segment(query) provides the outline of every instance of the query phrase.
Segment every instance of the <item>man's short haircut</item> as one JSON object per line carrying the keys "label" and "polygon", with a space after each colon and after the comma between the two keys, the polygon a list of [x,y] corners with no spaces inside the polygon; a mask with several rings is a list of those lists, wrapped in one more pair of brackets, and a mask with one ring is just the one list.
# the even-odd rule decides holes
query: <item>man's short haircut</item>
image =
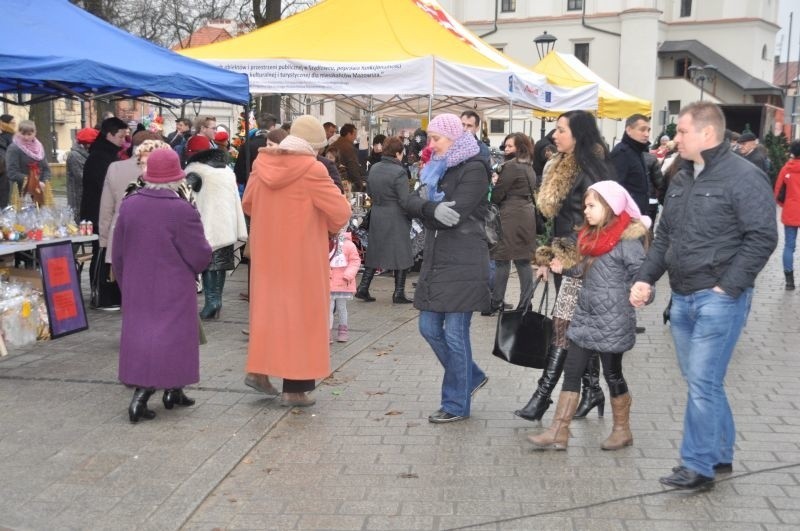
{"label": "man's short haircut", "polygon": [[460,117],[474,118],[476,127],[480,126],[481,121],[480,117],[475,111],[471,110],[466,110],[461,113]]}
{"label": "man's short haircut", "polygon": [[356,132],[356,128],[353,123],[352,125],[351,123],[347,123],[342,126],[339,133],[342,137],[346,136],[352,132]]}
{"label": "man's short haircut", "polygon": [[336,129],[336,125],[334,123],[330,122],[326,122],[323,124],[323,128],[327,130],[327,129],[332,128]]}
{"label": "man's short haircut", "polygon": [[105,138],[108,133],[115,135],[117,134],[119,130],[128,129],[127,123],[120,119],[116,117],[111,117],[106,119],[101,123],[100,132],[100,137]]}
{"label": "man's short haircut", "polygon": [[179,123],[182,123],[189,128],[193,127],[192,126],[192,121],[188,118],[183,117],[185,118],[180,118],[176,121]]}
{"label": "man's short haircut", "polygon": [[276,125],[278,120],[276,116],[270,113],[261,113],[256,119],[256,124],[259,129],[263,130],[267,130]]}
{"label": "man's short haircut", "polygon": [[789,151],[792,156],[796,158],[800,158],[800,141],[796,140],[791,143],[789,147]]}
{"label": "man's short haircut", "polygon": [[402,153],[404,146],[403,141],[399,137],[395,136],[387,137],[383,143],[383,155],[389,157],[395,157],[398,153]]}
{"label": "man's short haircut", "polygon": [[196,132],[199,133],[203,127],[208,127],[211,122],[216,123],[216,117],[207,116],[202,118],[198,119],[195,125]]}
{"label": "man's short haircut", "polygon": [[680,110],[679,118],[687,114],[691,116],[695,129],[700,130],[707,126],[711,126],[715,130],[716,138],[720,142],[724,140],[726,125],[725,117],[720,107],[712,102],[704,101],[699,101],[688,104]]}
{"label": "man's short haircut", "polygon": [[626,128],[634,126],[639,120],[642,120],[649,123],[650,119],[646,116],[642,114],[637,113],[628,117],[625,122],[625,126]]}

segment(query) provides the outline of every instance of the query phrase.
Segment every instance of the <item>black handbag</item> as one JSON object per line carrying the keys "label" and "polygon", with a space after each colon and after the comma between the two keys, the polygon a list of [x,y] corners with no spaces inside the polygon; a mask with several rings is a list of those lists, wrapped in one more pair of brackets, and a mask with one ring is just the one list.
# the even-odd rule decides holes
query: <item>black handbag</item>
{"label": "black handbag", "polygon": [[117,283],[113,278],[111,264],[105,262],[106,252],[107,248],[101,247],[98,252],[93,278],[93,282],[90,287],[90,306],[93,308],[102,308],[115,307],[121,305],[121,293]]}
{"label": "black handbag", "polygon": [[522,297],[521,306],[513,310],[501,311],[498,316],[493,355],[515,365],[539,369],[544,369],[553,333],[553,323],[549,315],[549,305],[548,282],[543,283],[544,289],[539,302],[538,312],[532,309],[533,297],[540,280],[537,279],[529,293]]}

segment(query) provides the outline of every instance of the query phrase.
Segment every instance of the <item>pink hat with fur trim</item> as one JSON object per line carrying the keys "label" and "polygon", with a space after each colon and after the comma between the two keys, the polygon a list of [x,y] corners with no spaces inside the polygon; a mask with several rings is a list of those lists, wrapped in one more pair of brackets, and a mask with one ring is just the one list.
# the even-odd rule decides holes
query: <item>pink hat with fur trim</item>
{"label": "pink hat with fur trim", "polygon": [[589,187],[589,190],[593,190],[605,200],[616,215],[624,211],[628,213],[632,219],[637,219],[643,223],[646,228],[650,228],[652,221],[648,216],[642,215],[636,203],[625,188],[615,181],[606,180],[595,183]]}

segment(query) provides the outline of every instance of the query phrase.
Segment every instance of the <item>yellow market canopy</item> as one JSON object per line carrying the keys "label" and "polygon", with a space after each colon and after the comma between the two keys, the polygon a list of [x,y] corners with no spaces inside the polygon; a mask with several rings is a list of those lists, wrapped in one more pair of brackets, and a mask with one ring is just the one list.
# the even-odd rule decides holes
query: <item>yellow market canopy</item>
{"label": "yellow market canopy", "polygon": [[200,47],[182,50],[181,54],[248,75],[252,94],[277,93],[329,95],[363,108],[366,101],[362,96],[371,95],[370,111],[381,112],[390,109],[420,114],[428,111],[429,97],[434,111],[456,106],[474,108],[479,105],[484,108],[511,103],[516,107],[531,109],[596,109],[598,93],[595,84],[564,86],[548,83],[546,77],[516,63],[480,39],[443,10],[436,0],[326,0],[315,6],[290,17],[236,38]]}
{"label": "yellow market canopy", "polygon": [[[596,106],[598,118],[624,119],[633,114],[638,113],[648,116],[652,115],[652,102],[629,95],[604,80],[585,65],[573,55],[552,51],[531,69],[535,72],[544,75],[551,84],[567,87],[578,87],[596,83],[599,87],[599,98]],[[572,109],[568,107],[562,107],[560,111],[556,109],[545,112],[536,112],[536,117],[554,118],[564,111]]]}

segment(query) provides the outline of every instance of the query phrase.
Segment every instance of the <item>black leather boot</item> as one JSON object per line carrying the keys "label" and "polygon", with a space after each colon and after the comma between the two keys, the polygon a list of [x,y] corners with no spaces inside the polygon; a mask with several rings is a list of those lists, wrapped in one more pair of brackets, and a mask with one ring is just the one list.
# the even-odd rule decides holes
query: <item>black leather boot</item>
{"label": "black leather boot", "polygon": [[794,290],[795,288],[793,271],[786,271],[784,272],[785,276],[785,289],[788,290]]}
{"label": "black leather boot", "polygon": [[199,314],[202,320],[218,319],[220,315],[222,303],[221,296],[221,286],[218,285],[219,281],[219,274],[222,273],[222,282],[224,282],[224,277],[225,271],[207,270],[202,273],[203,288],[205,303]]}
{"label": "black leather boot", "polygon": [[147,402],[154,392],[152,389],[140,388],[136,388],[129,406],[129,421],[136,424],[140,419],[150,420],[156,418],[156,413],[153,411],[148,409]]}
{"label": "black leather boot", "polygon": [[172,389],[165,389],[162,399],[165,409],[171,410],[176,405],[185,407],[194,405],[196,401],[185,395],[182,388],[174,388]]}
{"label": "black leather boot", "polygon": [[377,300],[369,294],[369,288],[376,271],[376,268],[365,267],[358,287],[354,297],[367,302],[372,302]]}
{"label": "black leather boot", "polygon": [[546,366],[541,377],[538,382],[538,387],[528,402],[522,409],[514,411],[515,415],[527,420],[534,421],[539,421],[552,402],[550,398],[551,394],[563,371],[564,362],[567,354],[567,349],[551,345],[547,355]]}
{"label": "black leather boot", "polygon": [[409,304],[414,302],[405,296],[405,287],[407,272],[404,270],[395,270],[394,274],[395,284],[394,292],[392,298],[392,302],[395,304]]}
{"label": "black leather boot", "polygon": [[582,377],[582,394],[580,403],[576,412],[572,418],[583,418],[595,407],[597,407],[599,417],[603,417],[604,411],[605,399],[604,394],[600,385],[600,362],[598,352],[593,352],[590,358],[585,372]]}

